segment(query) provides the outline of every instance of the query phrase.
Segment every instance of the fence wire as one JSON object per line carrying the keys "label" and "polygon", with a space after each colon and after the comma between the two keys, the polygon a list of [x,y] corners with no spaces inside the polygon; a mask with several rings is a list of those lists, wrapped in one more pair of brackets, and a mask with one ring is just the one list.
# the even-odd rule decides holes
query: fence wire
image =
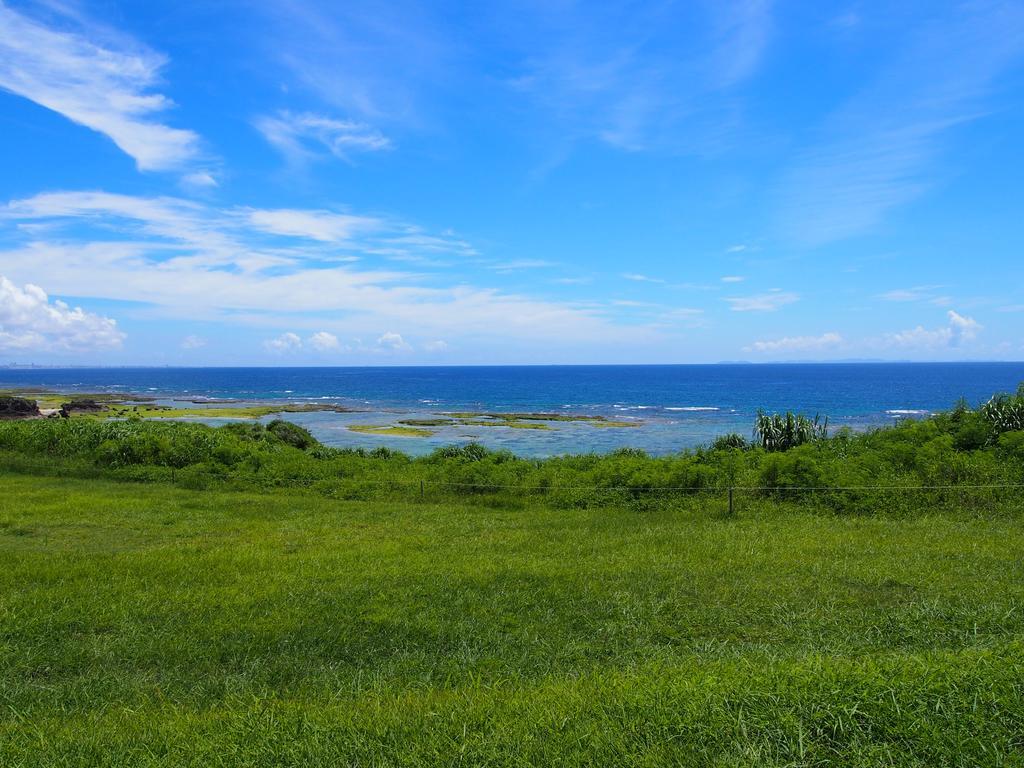
{"label": "fence wire", "polygon": [[[912,494],[934,494],[927,501],[978,506],[979,502],[991,504],[1016,500],[1018,493],[1024,491],[1024,483],[967,483],[827,485],[717,485],[713,486],[647,485],[596,485],[548,483],[538,484],[472,482],[426,478],[389,478],[336,475],[305,476],[257,472],[241,475],[206,471],[198,465],[179,468],[162,466],[136,472],[127,468],[99,471],[94,468],[46,466],[46,462],[12,460],[5,456],[0,468],[30,474],[49,474],[142,483],[170,482],[177,486],[197,489],[213,485],[239,491],[277,488],[312,489],[339,500],[372,500],[362,492],[371,487],[401,493],[408,500],[447,500],[459,494],[515,493],[538,501],[548,496],[553,505],[565,504],[567,500],[558,496],[572,496],[571,503],[610,504],[641,501],[645,498],[661,503],[669,501],[669,497],[719,499],[734,514],[741,500],[780,501],[797,500],[798,496],[818,497],[821,503],[838,508],[854,508],[874,503],[917,504]],[[906,501],[894,502],[898,497],[905,497]]]}

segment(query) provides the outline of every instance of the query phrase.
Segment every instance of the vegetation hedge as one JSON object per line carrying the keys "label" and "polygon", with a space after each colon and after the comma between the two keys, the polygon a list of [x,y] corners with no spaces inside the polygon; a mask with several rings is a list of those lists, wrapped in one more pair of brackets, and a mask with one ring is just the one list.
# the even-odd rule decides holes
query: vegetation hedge
{"label": "vegetation hedge", "polygon": [[[656,458],[636,449],[535,460],[486,449],[478,444],[445,447],[418,459],[384,447],[373,450],[328,447],[317,442],[307,430],[285,421],[232,424],[216,428],[194,423],[135,420],[52,419],[0,422],[0,451],[7,468],[36,472],[101,474],[133,480],[173,480],[194,487],[217,484],[241,488],[296,486],[339,498],[385,498],[427,495],[511,497],[543,496],[553,505],[578,506],[617,502],[654,504],[695,493],[740,487],[744,492],[786,500],[814,499],[823,506],[845,511],[869,512],[883,503],[889,510],[964,501],[966,491],[985,496],[976,486],[1024,485],[1024,386],[1014,395],[999,395],[975,410],[962,402],[948,412],[862,433],[840,430],[830,435],[819,429],[794,430],[800,437],[789,447],[780,446],[777,431],[765,440],[764,431],[756,428],[753,441],[727,434],[709,446]],[[804,423],[790,415],[759,418],[759,423]],[[891,489],[927,487],[912,494]]]}

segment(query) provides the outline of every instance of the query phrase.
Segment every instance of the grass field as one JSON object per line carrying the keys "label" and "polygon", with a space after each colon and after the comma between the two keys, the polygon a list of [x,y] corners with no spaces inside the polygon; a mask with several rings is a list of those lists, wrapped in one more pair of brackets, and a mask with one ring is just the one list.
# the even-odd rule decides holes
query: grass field
{"label": "grass field", "polygon": [[1020,765],[1024,760],[1024,531],[1015,515],[838,516],[793,507],[751,506],[733,520],[700,505],[660,510],[503,508],[494,505],[340,501],[285,492],[188,491],[168,485],[22,476],[0,473],[0,766],[370,765]]}

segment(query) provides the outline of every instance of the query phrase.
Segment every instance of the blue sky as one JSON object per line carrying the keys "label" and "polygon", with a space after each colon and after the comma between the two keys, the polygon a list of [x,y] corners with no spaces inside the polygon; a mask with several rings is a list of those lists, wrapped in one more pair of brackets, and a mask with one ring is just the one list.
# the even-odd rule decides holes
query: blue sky
{"label": "blue sky", "polygon": [[0,361],[87,364],[429,364],[686,362],[855,359],[1024,359],[1024,268],[1020,181],[1024,156],[1024,2],[685,2],[336,3],[307,0],[148,3],[0,0]]}

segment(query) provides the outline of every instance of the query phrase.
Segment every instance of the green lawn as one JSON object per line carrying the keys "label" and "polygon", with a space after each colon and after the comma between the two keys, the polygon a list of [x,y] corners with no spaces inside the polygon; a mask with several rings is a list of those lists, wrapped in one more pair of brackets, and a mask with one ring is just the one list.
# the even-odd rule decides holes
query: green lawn
{"label": "green lawn", "polygon": [[506,509],[478,505],[342,502],[309,495],[191,491],[160,485],[0,475],[0,766],[45,765],[273,766],[484,765],[1023,765],[1024,753],[1024,528],[1011,516],[842,517],[751,505],[736,519],[722,519],[721,508],[659,511]]}

